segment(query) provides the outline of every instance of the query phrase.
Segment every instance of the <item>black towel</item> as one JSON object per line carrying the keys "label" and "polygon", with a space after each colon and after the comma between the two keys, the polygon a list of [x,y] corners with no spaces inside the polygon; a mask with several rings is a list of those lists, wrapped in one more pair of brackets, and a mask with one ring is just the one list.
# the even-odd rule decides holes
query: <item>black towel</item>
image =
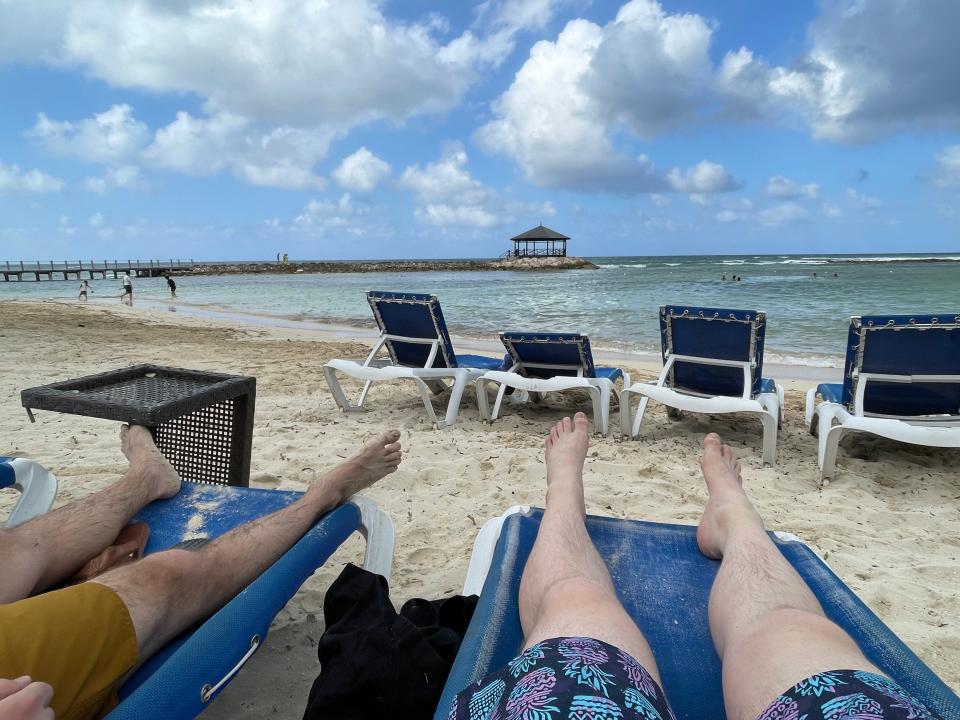
{"label": "black towel", "polygon": [[431,719],[477,602],[477,596],[456,596],[441,600],[410,599],[397,614],[391,602],[386,579],[349,563],[327,592],[324,601],[325,631],[317,647],[321,670],[311,689],[303,720],[359,720],[369,718],[395,717]]}

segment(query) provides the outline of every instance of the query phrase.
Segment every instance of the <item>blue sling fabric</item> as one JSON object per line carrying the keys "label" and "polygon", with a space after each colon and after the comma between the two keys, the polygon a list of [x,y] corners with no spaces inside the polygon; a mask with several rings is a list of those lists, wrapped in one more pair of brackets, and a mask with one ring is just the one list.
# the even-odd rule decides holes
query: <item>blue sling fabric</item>
{"label": "blue sling fabric", "polygon": [[[368,291],[367,299],[380,330],[385,333],[399,336],[440,340],[440,344],[432,368],[457,368],[457,360],[437,297],[429,294]],[[391,341],[386,344],[394,365],[423,368],[429,356],[430,346],[425,344]]]}
{"label": "blue sling fabric", "polygon": [[[859,372],[901,375],[960,375],[960,313],[933,315],[854,316],[848,332],[842,398],[842,403],[852,409],[855,375]],[[960,416],[960,383],[886,383],[870,381],[864,394],[864,412],[868,414],[915,416],[944,414]]]}
{"label": "blue sling fabric", "polygon": [[[686,355],[707,358],[751,362],[755,357],[755,365],[752,371],[751,395],[761,392],[762,368],[766,318],[764,313],[756,311],[665,305],[660,308],[660,324],[662,355],[665,362],[669,354]],[[709,395],[741,396],[743,392],[743,371],[739,368],[715,367],[701,364],[678,362],[673,367],[671,387]]]}
{"label": "blue sling fabric", "polygon": [[[120,688],[121,703],[108,717],[112,720],[192,718],[208,706],[200,697],[202,686],[215,684],[233,668],[249,648],[254,634],[262,641],[273,619],[300,587],[360,525],[360,510],[352,504],[345,504],[324,516],[301,540],[235,598],[199,627],[180,636],[148,661]],[[152,503],[136,517],[152,527],[146,554],[168,549],[184,540],[196,537],[217,537],[239,525],[275,511],[295,501],[302,494],[293,492],[185,483],[177,497]]]}
{"label": "blue sling fabric", "polygon": [[543,369],[532,367],[523,367],[523,374],[528,377],[541,378],[549,378],[559,376],[576,376],[579,368],[583,367],[583,377],[590,378],[595,377],[595,368],[589,341],[587,337],[578,333],[548,333],[502,332],[500,337],[512,361],[524,365],[529,363],[572,366],[572,370]]}
{"label": "blue sling fabric", "polygon": [[0,456],[0,489],[14,485],[16,479],[14,469],[8,462],[14,459],[14,458],[6,456]]}
{"label": "blue sling fabric", "polygon": [[[724,720],[720,667],[707,622],[707,600],[719,563],[702,556],[696,545],[696,527],[643,522],[588,516],[589,534],[607,565],[623,605],[651,643],[664,683],[664,689],[679,720]],[[434,720],[445,720],[457,692],[502,666],[518,654],[522,641],[517,602],[521,575],[538,530],[542,510],[534,509],[529,516],[514,515],[505,522],[481,598],[443,693]],[[960,700],[805,545],[775,540],[780,550],[816,594],[828,616],[854,637],[869,659],[932,710],[941,714],[944,720],[960,720]]]}

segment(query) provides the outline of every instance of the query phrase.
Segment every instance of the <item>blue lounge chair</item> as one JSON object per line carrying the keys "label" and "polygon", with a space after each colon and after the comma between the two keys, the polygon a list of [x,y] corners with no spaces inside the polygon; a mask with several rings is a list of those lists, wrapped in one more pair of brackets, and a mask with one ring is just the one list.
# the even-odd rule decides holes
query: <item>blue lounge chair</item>
{"label": "blue lounge chair", "polygon": [[[184,633],[139,668],[120,689],[121,703],[107,716],[113,720],[191,718],[202,712],[260,647],[273,619],[306,580],[357,530],[367,539],[364,568],[389,578],[393,554],[394,532],[392,522],[375,504],[359,495],[327,514],[282,557],[224,607],[196,629]],[[166,550],[188,539],[217,537],[239,525],[289,505],[301,495],[295,492],[184,483],[178,496],[151,504],[136,517],[152,528],[145,554]],[[195,517],[199,514],[204,521],[197,527]]]}
{"label": "blue lounge chair", "polygon": [[[367,298],[381,333],[376,344],[363,363],[344,360],[332,360],[324,366],[324,375],[335,400],[343,412],[360,411],[373,382],[406,379],[413,380],[434,428],[455,424],[464,390],[467,385],[488,370],[502,368],[502,359],[473,355],[459,355],[454,352],[437,296],[422,294],[369,291]],[[355,405],[348,401],[338,380],[335,370],[365,382]],[[446,414],[442,422],[435,416],[430,394],[440,394],[448,388],[443,380],[452,380]],[[377,364],[377,355],[384,347],[390,355],[390,365]]]}
{"label": "blue lounge chair", "polygon": [[[653,399],[668,406],[668,415],[673,417],[684,411],[712,414],[731,413],[747,413],[757,415],[763,424],[763,463],[775,464],[777,435],[783,412],[783,390],[775,381],[762,377],[766,318],[764,312],[667,305],[660,308],[660,323],[663,369],[656,382],[634,384],[620,392],[621,433],[633,437],[638,435],[648,400]],[[641,396],[638,409],[631,422],[631,402],[634,395]]]}
{"label": "blue lounge chair", "polygon": [[936,447],[960,447],[960,314],[933,315],[853,316],[849,325],[843,384],[821,384],[809,390],[806,397],[806,420],[812,433],[819,436],[818,462],[822,479],[834,476],[839,442],[847,432],[866,432],[897,441]]}
{"label": "blue lounge chair", "polygon": [[[588,516],[587,529],[609,569],[624,607],[647,637],[657,659],[664,687],[678,720],[724,720],[720,662],[714,650],[707,618],[708,595],[720,563],[704,557],[696,546],[696,527]],[[449,677],[434,719],[446,720],[456,693],[501,667],[518,654],[523,642],[517,603],[521,575],[539,528],[542,509],[512,508],[503,517],[487,522],[477,539],[464,593],[480,593],[480,600]],[[960,699],[894,635],[808,547],[792,536],[773,535],[779,549],[812,589],[828,616],[851,635],[871,661],[945,720],[960,720]]]}
{"label": "blue lounge chair", "polygon": [[[620,368],[596,366],[593,359],[589,337],[576,333],[538,333],[504,332],[499,334],[512,363],[508,371],[488,371],[477,380],[477,394],[481,415],[487,422],[493,422],[499,415],[506,389],[513,388],[522,391],[522,398],[532,395],[535,399],[542,393],[570,390],[586,390],[592,399],[594,425],[603,435],[609,432],[610,397],[615,393],[615,382],[622,378],[623,387],[629,386],[629,375]],[[499,385],[496,400],[491,411],[487,395],[487,385]]]}
{"label": "blue lounge chair", "polygon": [[57,480],[52,474],[40,465],[28,459],[0,456],[0,489],[11,487],[20,491],[21,495],[2,527],[12,528],[36,516],[47,512],[53,503],[57,492]]}

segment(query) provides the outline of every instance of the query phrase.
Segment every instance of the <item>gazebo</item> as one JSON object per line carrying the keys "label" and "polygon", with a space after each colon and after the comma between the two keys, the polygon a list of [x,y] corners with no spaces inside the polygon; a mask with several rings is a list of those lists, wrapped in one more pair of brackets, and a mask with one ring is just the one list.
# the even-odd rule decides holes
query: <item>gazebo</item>
{"label": "gazebo", "polygon": [[511,254],[515,257],[565,257],[567,253],[566,243],[570,238],[540,224],[535,227],[510,239],[514,244],[514,248]]}

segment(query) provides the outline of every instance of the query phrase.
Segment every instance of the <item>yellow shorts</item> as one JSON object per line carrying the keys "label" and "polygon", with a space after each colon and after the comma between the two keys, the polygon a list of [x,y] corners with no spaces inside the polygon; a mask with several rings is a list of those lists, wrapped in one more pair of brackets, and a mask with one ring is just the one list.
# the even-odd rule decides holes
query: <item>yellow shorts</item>
{"label": "yellow shorts", "polygon": [[54,691],[51,705],[58,720],[86,720],[103,716],[117,704],[116,689],[120,681],[138,662],[138,645],[134,627],[127,608],[112,589],[93,581],[0,606],[0,677],[12,679],[25,675],[51,685]]}

